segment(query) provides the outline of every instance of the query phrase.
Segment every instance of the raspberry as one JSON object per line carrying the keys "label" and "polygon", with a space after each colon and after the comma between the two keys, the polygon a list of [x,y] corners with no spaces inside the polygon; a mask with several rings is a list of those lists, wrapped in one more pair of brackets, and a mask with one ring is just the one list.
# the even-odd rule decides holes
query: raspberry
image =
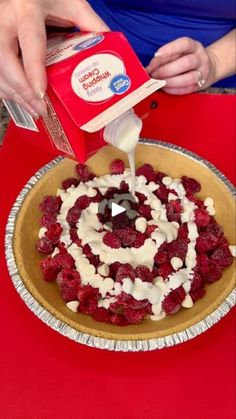
{"label": "raspberry", "polygon": [[200,234],[196,241],[196,251],[204,253],[212,250],[217,246],[218,242],[218,238],[214,235],[211,233],[206,233],[204,232]]}
{"label": "raspberry", "polygon": [[77,297],[79,289],[81,285],[81,281],[80,274],[75,270],[69,268],[65,268],[57,275],[57,279],[56,280],[61,292],[61,295],[64,301],[68,302],[70,301],[77,300]]}
{"label": "raspberry", "polygon": [[64,268],[74,268],[74,260],[72,256],[65,250],[59,252],[61,253],[56,254],[52,259],[54,264],[55,263],[58,266],[60,270]]}
{"label": "raspberry", "polygon": [[109,310],[106,309],[102,307],[98,307],[92,312],[92,316],[94,320],[103,322],[107,323],[111,323],[110,322]]}
{"label": "raspberry", "polygon": [[156,183],[159,183],[157,184],[161,183],[162,179],[168,175],[162,172],[157,172],[156,175],[156,180],[155,178]]}
{"label": "raspberry", "polygon": [[125,165],[124,162],[120,159],[115,159],[117,160],[113,160],[110,166],[110,170],[111,174],[123,174],[125,169]]}
{"label": "raspberry", "polygon": [[99,290],[89,285],[87,285],[79,289],[78,294],[78,299],[80,303],[79,310],[84,313],[87,314],[92,314],[97,308],[97,304],[99,296]]}
{"label": "raspberry", "polygon": [[199,299],[200,299],[204,296],[206,291],[204,290],[206,289],[201,288],[199,289],[198,289],[194,291],[190,291],[190,293],[189,293],[193,301],[194,302]]}
{"label": "raspberry", "polygon": [[148,225],[145,232],[148,236],[152,236],[151,235],[157,228],[157,226],[155,225]]}
{"label": "raspberry", "polygon": [[115,187],[109,187],[109,188],[106,192],[103,197],[103,199],[105,199],[109,200],[113,198],[115,194],[120,195],[121,193],[120,189],[119,189]]}
{"label": "raspberry", "polygon": [[46,213],[41,217],[40,222],[41,226],[47,228],[49,228],[51,225],[56,223],[56,214],[50,213]]}
{"label": "raspberry", "polygon": [[161,250],[160,247],[154,258],[154,260],[155,264],[156,264],[160,265],[165,263],[168,262],[169,258],[168,259],[168,254],[166,250]]}
{"label": "raspberry", "polygon": [[206,253],[201,253],[197,255],[197,266],[201,274],[207,273],[209,269],[209,258]]}
{"label": "raspberry", "polygon": [[43,274],[44,280],[48,281],[52,281],[56,279],[57,275],[61,269],[59,265],[55,262],[53,258],[49,257],[40,261],[40,266]]}
{"label": "raspberry", "polygon": [[126,318],[122,315],[113,313],[113,314],[110,315],[110,319],[111,323],[119,326],[124,326],[128,325],[128,322]]}
{"label": "raspberry", "polygon": [[118,268],[115,279],[116,282],[122,283],[124,278],[129,278],[132,280],[136,279],[135,278],[135,272],[131,265],[129,264],[123,264]]}
{"label": "raspberry", "polygon": [[201,187],[200,183],[194,179],[186,176],[182,176],[181,181],[182,179],[182,183],[187,193],[193,194],[200,191]]}
{"label": "raspberry", "polygon": [[64,190],[66,190],[72,186],[72,185],[76,187],[78,186],[80,182],[77,178],[71,177],[66,179],[62,182],[62,186]]}
{"label": "raspberry", "polygon": [[144,217],[148,221],[152,219],[151,212],[151,207],[148,205],[142,204],[138,206],[138,211],[140,215]]}
{"label": "raspberry", "polygon": [[45,195],[42,201],[39,205],[39,207],[42,212],[49,213],[53,213],[53,214],[58,212],[60,208],[61,204],[61,198],[48,195],[46,197]]}
{"label": "raspberry", "polygon": [[202,273],[202,275],[205,281],[209,283],[215,282],[221,278],[223,272],[223,268],[217,263],[214,261],[210,261],[208,266],[206,270],[206,272]]}
{"label": "raspberry", "polygon": [[60,236],[63,230],[60,224],[58,223],[54,223],[56,224],[52,224],[46,232],[45,235],[51,243],[56,244],[57,244],[60,238]]}
{"label": "raspberry", "polygon": [[181,239],[187,242],[189,242],[188,235],[188,230],[187,223],[182,223],[184,224],[181,224],[178,230],[178,239]]}
{"label": "raspberry", "polygon": [[121,242],[120,238],[113,233],[111,232],[106,232],[104,236],[103,237],[103,243],[107,246],[111,248],[120,248],[121,246]]}
{"label": "raspberry", "polygon": [[136,238],[133,244],[134,249],[135,248],[139,248],[144,245],[144,243],[146,239],[146,235],[142,233],[136,232]]}
{"label": "raspberry", "polygon": [[123,247],[131,247],[131,246],[134,242],[137,236],[136,231],[131,228],[128,227],[124,229],[117,229],[115,232],[116,234],[120,239]]}
{"label": "raspberry", "polygon": [[80,163],[78,163],[75,168],[78,175],[81,181],[86,182],[90,180],[93,176],[90,172],[88,166],[84,164]]}
{"label": "raspberry", "polygon": [[233,260],[233,257],[227,245],[225,245],[216,249],[212,254],[210,260],[215,262],[221,266],[224,267],[230,266]]}
{"label": "raspberry", "polygon": [[139,203],[142,204],[147,200],[147,197],[143,194],[139,192],[136,192],[135,194],[138,199]]}
{"label": "raspberry", "polygon": [[142,265],[138,265],[135,270],[135,273],[136,277],[141,279],[142,281],[151,282],[153,281],[153,276],[149,269],[146,266]]}
{"label": "raspberry", "polygon": [[155,278],[159,276],[158,270],[157,266],[154,266],[152,270],[153,279],[154,278]]}
{"label": "raspberry", "polygon": [[46,237],[45,236],[38,240],[37,245],[37,250],[41,253],[49,254],[53,252],[54,248],[54,246],[52,242]]}
{"label": "raspberry", "polygon": [[81,209],[76,206],[73,206],[73,207],[69,209],[68,214],[67,212],[66,220],[70,225],[74,227],[78,221],[80,217],[81,213]]}
{"label": "raspberry", "polygon": [[162,309],[167,313],[165,314],[173,314],[177,312],[180,308],[183,301],[185,299],[186,293],[182,286],[180,286],[180,287],[171,292],[169,295],[167,295],[163,301],[162,305]]}
{"label": "raspberry", "polygon": [[72,241],[72,242],[76,243],[80,248],[82,244],[81,245],[81,240],[79,238],[77,233],[77,229],[75,228],[71,228],[70,231],[70,237]]}
{"label": "raspberry", "polygon": [[221,226],[216,223],[214,219],[211,219],[212,223],[206,226],[208,227],[204,228],[204,232],[209,233],[210,233],[215,236],[215,237],[220,238],[223,236],[223,230]]}
{"label": "raspberry", "polygon": [[167,203],[168,201],[168,197],[170,190],[167,189],[165,185],[161,184],[159,187],[154,193],[161,201],[163,203]]}
{"label": "raspberry", "polygon": [[158,276],[162,276],[163,278],[167,278],[173,271],[173,269],[170,263],[168,262],[167,262],[160,264],[160,266],[158,268]]}
{"label": "raspberry", "polygon": [[115,278],[115,277],[120,266],[121,266],[123,265],[119,262],[115,262],[111,264],[110,263],[109,269],[110,267],[110,274],[109,276],[113,277],[111,278]]}
{"label": "raspberry", "polygon": [[85,244],[83,248],[83,252],[89,260],[91,258],[95,255],[92,253],[91,246],[90,248],[89,244]]}
{"label": "raspberry", "polygon": [[173,257],[177,257],[179,258],[184,262],[186,257],[187,251],[187,243],[184,241],[179,240],[175,240],[175,241],[170,242],[167,247],[167,248],[169,259],[170,261]]}
{"label": "raspberry", "polygon": [[77,199],[74,205],[77,207],[81,210],[82,210],[88,207],[89,206],[91,201],[89,197],[85,195],[83,195],[78,198]]}
{"label": "raspberry", "polygon": [[191,291],[193,291],[193,292],[201,288],[203,284],[203,280],[200,274],[196,273],[195,273],[193,278],[191,282]]}
{"label": "raspberry", "polygon": [[179,223],[181,222],[181,219],[180,212],[175,212],[175,209],[172,203],[172,202],[176,202],[175,201],[171,201],[171,202],[165,204],[166,209],[166,213],[168,221],[175,221]]}
{"label": "raspberry", "polygon": [[194,212],[195,219],[194,220],[197,225],[197,226],[201,227],[205,227],[209,224],[210,220],[210,218],[209,214],[206,210],[198,208],[199,209],[195,209]]}
{"label": "raspberry", "polygon": [[156,175],[156,174],[153,168],[150,164],[144,164],[136,170],[136,175],[139,176],[143,175],[147,180],[148,182],[155,181]]}
{"label": "raspberry", "polygon": [[129,185],[123,180],[120,184],[120,189],[122,192],[123,194],[124,192],[127,193],[129,192]]}
{"label": "raspberry", "polygon": [[141,323],[144,318],[145,317],[147,313],[146,313],[145,309],[139,309],[139,310],[126,307],[125,309],[124,307],[124,315],[127,320],[129,324],[137,324]]}
{"label": "raspberry", "polygon": [[130,307],[131,308],[136,310],[145,309],[145,310],[148,314],[149,310],[151,315],[150,307],[151,305],[147,299],[139,300],[139,301],[134,298],[132,298],[132,300],[129,305]]}

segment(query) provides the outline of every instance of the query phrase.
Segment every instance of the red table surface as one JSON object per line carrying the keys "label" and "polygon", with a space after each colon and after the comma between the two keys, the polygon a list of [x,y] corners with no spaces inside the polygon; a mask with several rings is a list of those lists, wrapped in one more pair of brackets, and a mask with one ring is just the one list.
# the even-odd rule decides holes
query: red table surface
{"label": "red table surface", "polygon": [[[149,419],[196,418],[235,418],[235,391],[236,387],[235,366],[235,309],[212,328],[198,337],[181,345],[159,351],[140,353],[117,353],[90,348],[71,341],[51,329],[43,323],[28,309],[15,290],[11,282],[5,262],[3,244],[6,221],[11,207],[18,193],[35,171],[56,155],[45,151],[38,147],[35,135],[28,134],[23,137],[24,130],[20,130],[11,125],[0,150],[1,230],[1,276],[0,299],[1,327],[2,337],[0,347],[0,415],[4,418],[89,418],[145,418]],[[207,95],[201,94],[182,97],[172,97],[159,92],[136,107],[140,115],[149,111],[151,101],[158,101],[158,106],[152,110],[144,125],[143,136],[161,139],[178,144],[195,152],[208,159],[227,175],[230,180],[235,182],[235,98],[231,95]]]}

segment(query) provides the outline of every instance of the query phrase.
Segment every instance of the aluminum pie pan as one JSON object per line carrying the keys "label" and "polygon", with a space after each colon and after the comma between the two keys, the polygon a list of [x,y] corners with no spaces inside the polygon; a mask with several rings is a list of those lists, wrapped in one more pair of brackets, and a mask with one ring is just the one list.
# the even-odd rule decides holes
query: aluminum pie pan
{"label": "aluminum pie pan", "polygon": [[[16,219],[22,205],[27,195],[43,176],[60,162],[64,159],[62,157],[58,157],[41,168],[27,183],[18,196],[12,208],[7,222],[5,243],[7,266],[13,283],[17,291],[26,304],[34,314],[53,329],[75,341],[93,347],[103,349],[118,351],[148,351],[173,346],[177,344],[185,342],[199,335],[207,330],[225,316],[235,304],[236,294],[235,288],[220,305],[211,313],[202,320],[187,328],[176,333],[165,336],[152,339],[126,340],[107,339],[84,333],[79,331],[62,321],[58,319],[42,306],[32,295],[26,287],[19,273],[15,258],[13,247],[13,238]],[[236,197],[236,192],[234,187],[228,179],[212,164],[194,153],[175,145],[159,141],[148,139],[141,139],[140,144],[150,145],[176,152],[195,161],[210,170],[224,185],[228,190],[232,196]]]}

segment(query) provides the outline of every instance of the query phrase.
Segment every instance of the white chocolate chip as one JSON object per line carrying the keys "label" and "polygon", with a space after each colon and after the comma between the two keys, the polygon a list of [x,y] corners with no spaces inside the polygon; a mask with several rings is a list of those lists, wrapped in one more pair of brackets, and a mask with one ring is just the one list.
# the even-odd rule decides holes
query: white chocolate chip
{"label": "white chocolate chip", "polygon": [[206,207],[210,207],[214,206],[214,202],[212,198],[211,197],[207,197],[206,199],[205,197],[204,204]]}
{"label": "white chocolate chip", "polygon": [[176,195],[170,192],[168,195],[168,201],[175,200],[179,199],[180,198]]}
{"label": "white chocolate chip", "polygon": [[68,308],[69,309],[74,312],[77,312],[78,310],[79,305],[79,301],[75,300],[76,301],[71,301],[66,303],[66,305]]}
{"label": "white chocolate chip", "polygon": [[180,258],[176,257],[172,257],[174,258],[171,258],[170,262],[174,270],[177,270],[183,266],[183,262]]}
{"label": "white chocolate chip", "polygon": [[100,275],[108,277],[107,276],[109,275],[110,269],[109,271],[109,266],[106,264],[102,264],[104,265],[99,266],[97,270]]}
{"label": "white chocolate chip", "polygon": [[207,209],[207,213],[208,211],[209,215],[214,216],[216,212],[214,207],[212,206],[208,206]]}
{"label": "white chocolate chip", "polygon": [[229,245],[229,249],[233,257],[236,257],[236,245]]}
{"label": "white chocolate chip", "polygon": [[43,227],[41,227],[38,234],[39,239],[40,239],[45,236],[46,231],[47,233],[47,228]]}
{"label": "white chocolate chip", "polygon": [[168,176],[164,176],[166,177],[163,177],[162,182],[165,186],[169,186],[171,184],[172,180],[172,178]]}
{"label": "white chocolate chip", "polygon": [[190,295],[187,294],[185,298],[182,303],[182,307],[189,308],[191,308],[193,305],[193,301]]}
{"label": "white chocolate chip", "polygon": [[138,232],[144,233],[146,231],[147,225],[147,221],[144,217],[140,217],[136,219],[135,223],[135,227]]}

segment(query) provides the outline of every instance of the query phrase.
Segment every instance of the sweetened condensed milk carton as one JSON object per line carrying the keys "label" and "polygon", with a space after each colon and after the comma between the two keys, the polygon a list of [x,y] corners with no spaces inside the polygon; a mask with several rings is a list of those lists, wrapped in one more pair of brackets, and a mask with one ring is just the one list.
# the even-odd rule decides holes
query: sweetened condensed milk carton
{"label": "sweetened condensed milk carton", "polygon": [[18,126],[36,131],[46,130],[49,143],[62,154],[82,162],[105,144],[104,135],[104,128],[153,92],[165,85],[164,81],[151,79],[146,72],[124,35],[118,32],[94,33],[77,33],[56,35],[49,38],[46,64],[48,80],[48,86],[46,99],[48,110],[48,116],[42,120],[36,121],[17,105],[7,100],[6,104],[11,115]]}

